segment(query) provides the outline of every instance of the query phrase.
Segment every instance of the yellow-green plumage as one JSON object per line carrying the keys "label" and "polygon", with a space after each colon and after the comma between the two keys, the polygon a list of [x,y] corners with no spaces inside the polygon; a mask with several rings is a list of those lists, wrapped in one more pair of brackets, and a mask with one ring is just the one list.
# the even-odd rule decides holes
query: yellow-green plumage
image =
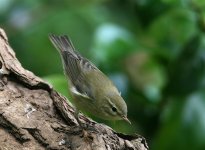
{"label": "yellow-green plumage", "polygon": [[118,120],[123,119],[129,122],[127,118],[127,106],[117,89],[108,77],[102,73],[99,69],[88,60],[80,55],[74,48],[70,39],[66,36],[60,36],[50,35],[50,40],[59,51],[61,55],[64,67],[65,73],[69,80],[71,84],[71,92],[73,99],[74,104],[77,108],[79,110],[84,112],[88,112],[100,118],[107,120]]}

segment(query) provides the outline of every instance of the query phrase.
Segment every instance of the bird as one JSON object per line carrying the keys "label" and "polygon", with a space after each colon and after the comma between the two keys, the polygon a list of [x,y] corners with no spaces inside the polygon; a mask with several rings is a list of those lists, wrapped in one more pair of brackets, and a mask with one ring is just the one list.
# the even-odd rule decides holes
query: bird
{"label": "bird", "polygon": [[49,38],[53,45],[59,52],[61,57],[64,70],[64,73],[68,80],[70,87],[70,91],[74,106],[75,106],[75,111],[74,115],[80,125],[81,123],[79,117],[79,112],[86,112],[91,114],[99,118],[106,120],[123,120],[131,124],[127,116],[127,106],[119,91],[110,79],[101,71],[90,61],[82,56],[74,47],[70,38],[66,35],[59,35],[49,34]]}

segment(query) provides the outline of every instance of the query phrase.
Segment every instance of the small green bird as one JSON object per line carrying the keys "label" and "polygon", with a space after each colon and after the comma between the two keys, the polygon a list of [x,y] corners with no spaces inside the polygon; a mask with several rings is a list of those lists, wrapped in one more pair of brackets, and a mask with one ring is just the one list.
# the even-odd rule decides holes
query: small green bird
{"label": "small green bird", "polygon": [[70,39],[65,35],[61,36],[57,36],[52,34],[49,37],[54,46],[59,50],[62,60],[64,68],[65,74],[68,78],[72,87],[70,89],[73,100],[73,102],[76,107],[76,118],[79,124],[80,124],[78,116],[79,110],[83,112],[88,112],[97,117],[107,120],[125,120],[131,124],[127,117],[127,106],[120,93],[109,78],[104,74],[93,64],[87,59],[82,57],[75,49]]}

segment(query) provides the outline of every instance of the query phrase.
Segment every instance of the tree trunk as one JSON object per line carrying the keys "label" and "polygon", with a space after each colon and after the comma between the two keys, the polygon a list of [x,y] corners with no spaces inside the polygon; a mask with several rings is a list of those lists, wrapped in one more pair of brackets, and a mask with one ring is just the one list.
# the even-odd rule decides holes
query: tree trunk
{"label": "tree trunk", "polygon": [[145,150],[148,149],[145,139],[141,136],[137,135],[126,135],[116,132],[109,127],[105,125],[97,123],[86,117],[81,114],[80,117],[81,121],[91,128],[86,131],[88,135],[87,138],[82,136],[82,131],[77,122],[74,116],[74,111],[72,107],[68,102],[68,100],[53,89],[52,86],[47,83],[40,78],[36,76],[31,72],[23,68],[17,59],[13,50],[9,45],[7,37],[4,31],[0,28],[0,150],[30,150],[53,149],[92,150],[117,149]]}

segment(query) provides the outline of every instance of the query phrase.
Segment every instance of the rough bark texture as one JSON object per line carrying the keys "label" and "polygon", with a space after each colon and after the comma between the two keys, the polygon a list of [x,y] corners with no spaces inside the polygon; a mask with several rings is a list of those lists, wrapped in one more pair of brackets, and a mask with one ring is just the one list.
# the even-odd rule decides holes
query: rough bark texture
{"label": "rough bark texture", "polygon": [[144,150],[148,149],[145,139],[141,136],[137,135],[126,135],[119,133],[117,133],[109,127],[105,125],[97,123],[81,115],[80,118],[84,123],[88,125],[90,129],[87,130],[88,138],[82,137],[82,131],[73,115],[74,110],[69,104],[65,97],[62,96],[53,89],[52,86],[47,83],[40,78],[36,76],[31,72],[23,68],[15,56],[15,53],[9,45],[8,40],[4,31],[0,28],[0,150],[28,150],[55,149],[90,150],[119,149]]}

